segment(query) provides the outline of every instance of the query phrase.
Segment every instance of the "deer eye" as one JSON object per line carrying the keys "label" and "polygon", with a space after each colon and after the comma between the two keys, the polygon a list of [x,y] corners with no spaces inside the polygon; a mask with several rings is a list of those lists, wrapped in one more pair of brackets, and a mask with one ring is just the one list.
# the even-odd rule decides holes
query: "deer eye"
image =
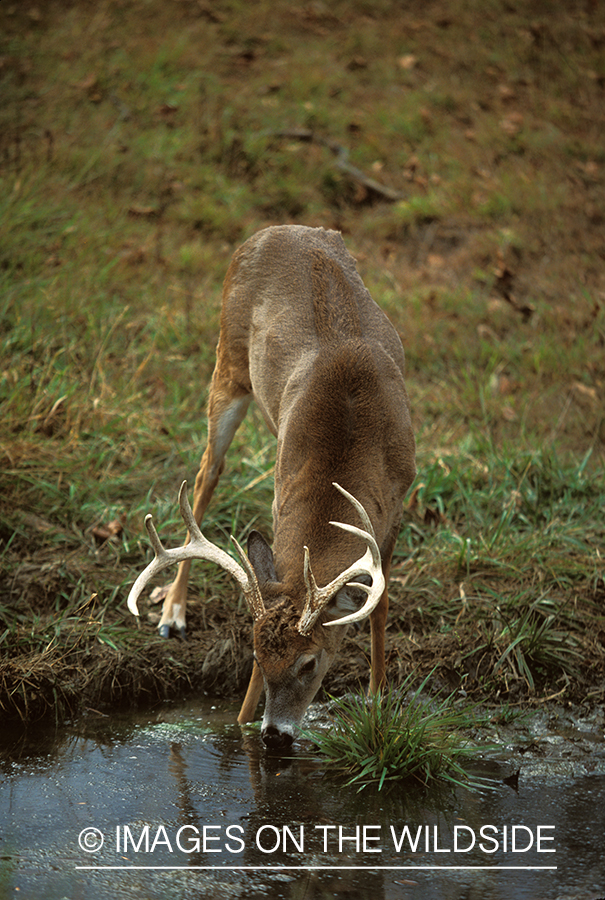
{"label": "deer eye", "polygon": [[301,666],[298,673],[298,677],[305,677],[314,674],[317,664],[315,658],[310,659]]}

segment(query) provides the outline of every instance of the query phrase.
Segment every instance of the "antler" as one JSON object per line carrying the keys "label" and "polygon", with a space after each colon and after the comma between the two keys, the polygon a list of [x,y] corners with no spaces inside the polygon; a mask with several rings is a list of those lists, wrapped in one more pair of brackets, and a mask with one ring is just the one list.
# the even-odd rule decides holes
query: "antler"
{"label": "antler", "polygon": [[[348,624],[363,619],[375,609],[385,589],[385,581],[382,569],[380,552],[369,516],[360,502],[334,481],[333,485],[353,504],[359,514],[365,530],[341,522],[329,522],[333,525],[358,536],[367,542],[368,546],[364,555],[323,588],[318,588],[312,573],[308,547],[304,547],[304,577],[307,590],[307,598],[297,629],[303,635],[308,635],[313,628],[321,612],[339,590],[347,584],[361,589],[368,594],[365,604],[357,612],[323,624],[327,626]],[[352,580],[362,575],[369,575],[372,579],[371,587]]]}
{"label": "antler", "polygon": [[134,615],[138,616],[137,600],[142,590],[153,576],[168,566],[189,559],[202,559],[216,563],[232,575],[241,587],[247,604],[254,619],[257,619],[266,612],[258,581],[252,566],[245,553],[234,537],[230,537],[241,559],[242,567],[227,553],[204,537],[195,520],[186,493],[186,481],[183,481],[179,493],[179,503],[182,517],[189,530],[190,542],[182,547],[166,550],[161,543],[150,514],[145,517],[145,524],[156,556],[137,578],[128,596],[128,608]]}

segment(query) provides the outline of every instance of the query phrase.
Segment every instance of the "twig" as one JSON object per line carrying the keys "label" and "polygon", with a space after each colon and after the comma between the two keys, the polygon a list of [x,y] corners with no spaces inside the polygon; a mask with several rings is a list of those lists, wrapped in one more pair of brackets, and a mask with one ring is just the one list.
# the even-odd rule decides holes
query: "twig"
{"label": "twig", "polygon": [[260,133],[261,136],[290,139],[310,143],[315,143],[329,148],[336,158],[336,166],[368,190],[377,194],[390,202],[394,202],[404,199],[405,195],[380,183],[367,175],[348,161],[349,150],[335,141],[321,136],[308,129],[287,129],[275,131],[265,131]]}

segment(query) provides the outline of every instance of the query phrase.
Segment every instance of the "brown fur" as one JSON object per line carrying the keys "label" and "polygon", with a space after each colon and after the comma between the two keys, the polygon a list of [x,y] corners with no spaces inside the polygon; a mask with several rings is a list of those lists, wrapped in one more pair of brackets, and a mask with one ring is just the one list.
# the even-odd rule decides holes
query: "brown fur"
{"label": "brown fur", "polygon": [[[194,495],[194,516],[199,523],[223,467],[224,453],[253,395],[276,442],[273,555],[259,565],[274,570],[274,579],[264,578],[261,587],[266,610],[254,627],[255,652],[268,688],[264,733],[278,733],[300,717],[320,682],[303,691],[296,667],[310,668],[314,658],[323,672],[336,652],[345,630],[344,626],[324,627],[323,623],[338,612],[325,613],[310,635],[304,638],[296,628],[306,597],[303,579],[303,546],[309,546],[313,573],[320,586],[330,582],[363,554],[363,541],[328,524],[332,520],[359,525],[357,513],[331,483],[336,481],[360,501],[373,523],[386,581],[399,523],[403,498],[415,475],[414,446],[408,399],[403,380],[404,354],[396,332],[369,295],[338,233],[289,225],[261,231],[235,252],[225,280],[217,361],[210,392],[208,445],[202,458]],[[384,631],[388,599],[386,590],[370,618],[372,633],[372,689],[384,681]],[[165,601],[162,623],[182,622],[189,565],[184,561]],[[239,719],[244,722],[253,715],[263,685],[256,666]],[[295,695],[300,708],[287,709]]]}

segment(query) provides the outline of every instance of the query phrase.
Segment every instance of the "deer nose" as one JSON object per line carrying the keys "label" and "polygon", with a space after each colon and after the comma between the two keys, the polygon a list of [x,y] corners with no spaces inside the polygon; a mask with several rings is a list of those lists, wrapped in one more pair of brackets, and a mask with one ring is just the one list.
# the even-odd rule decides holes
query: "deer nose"
{"label": "deer nose", "polygon": [[280,732],[274,725],[270,725],[263,729],[261,733],[262,739],[266,747],[270,749],[287,749],[293,744],[293,736],[287,732]]}

